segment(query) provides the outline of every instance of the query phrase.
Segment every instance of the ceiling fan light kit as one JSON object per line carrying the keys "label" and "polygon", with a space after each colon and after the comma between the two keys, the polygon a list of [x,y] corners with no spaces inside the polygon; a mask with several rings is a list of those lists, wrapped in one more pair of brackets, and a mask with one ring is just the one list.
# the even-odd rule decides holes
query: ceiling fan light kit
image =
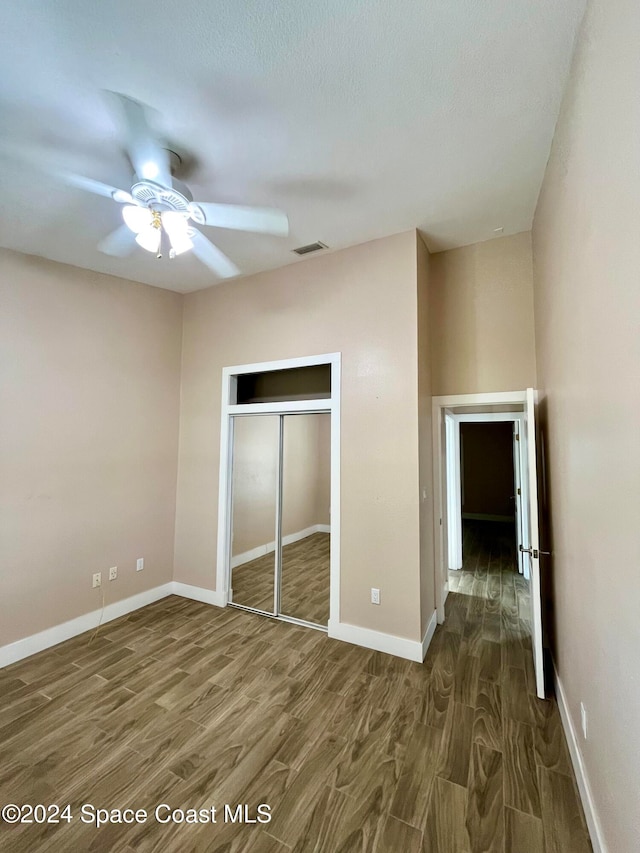
{"label": "ceiling fan light kit", "polygon": [[122,214],[125,225],[105,237],[98,246],[101,251],[112,256],[125,257],[138,245],[158,258],[163,256],[163,246],[170,245],[168,254],[171,259],[190,251],[220,278],[227,278],[241,274],[236,265],[195,226],[206,226],[283,236],[288,236],[289,226],[286,214],[276,209],[214,203],[195,202],[188,187],[172,175],[172,163],[180,157],[168,149],[150,128],[144,105],[124,95],[112,92],[107,95],[118,106],[125,133],[125,147],[135,175],[130,192],[83,176],[55,171],[53,175],[70,185],[107,198],[123,205]]}
{"label": "ceiling fan light kit", "polygon": [[192,229],[189,228],[187,214],[169,208],[161,211],[156,208],[131,205],[125,205],[122,210],[123,219],[128,228],[136,235],[135,242],[147,251],[155,253],[157,258],[162,258],[162,236],[164,231],[170,243],[169,259],[171,259],[193,248],[193,243],[191,239]]}

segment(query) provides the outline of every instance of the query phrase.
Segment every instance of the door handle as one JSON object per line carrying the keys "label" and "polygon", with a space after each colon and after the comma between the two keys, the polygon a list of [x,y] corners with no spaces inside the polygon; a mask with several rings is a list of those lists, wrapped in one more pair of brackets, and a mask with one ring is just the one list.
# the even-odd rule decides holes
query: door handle
{"label": "door handle", "polygon": [[521,544],[519,547],[520,552],[530,554],[533,558],[537,559],[541,555],[545,555],[549,556],[553,553],[551,552],[537,549],[525,548]]}

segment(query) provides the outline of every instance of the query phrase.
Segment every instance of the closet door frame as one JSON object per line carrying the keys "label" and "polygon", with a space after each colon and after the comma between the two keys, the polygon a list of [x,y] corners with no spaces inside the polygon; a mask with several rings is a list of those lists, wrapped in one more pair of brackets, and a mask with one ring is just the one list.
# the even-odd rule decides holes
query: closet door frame
{"label": "closet door frame", "polygon": [[[332,353],[273,362],[226,367],[222,372],[222,387],[218,521],[218,539],[216,583],[217,598],[223,606],[229,605],[232,506],[233,417],[243,415],[277,415],[331,413],[331,511],[329,624],[340,623],[340,400],[341,353]],[[281,401],[270,403],[239,404],[232,402],[235,396],[238,375],[264,372],[327,364],[331,366],[331,397],[322,399]],[[275,618],[324,630],[328,628],[278,614]],[[276,577],[275,607],[279,607],[279,591]],[[280,425],[280,454],[282,451],[282,419]],[[279,504],[282,494],[282,485],[280,481],[279,486]],[[282,465],[279,463],[279,477],[282,478]],[[281,559],[281,552],[276,558],[276,567]],[[281,548],[281,543],[276,540],[276,549]]]}

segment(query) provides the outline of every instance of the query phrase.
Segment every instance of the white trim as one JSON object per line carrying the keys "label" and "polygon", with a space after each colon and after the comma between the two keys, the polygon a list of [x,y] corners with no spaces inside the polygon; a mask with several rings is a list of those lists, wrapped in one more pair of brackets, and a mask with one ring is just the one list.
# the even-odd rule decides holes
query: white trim
{"label": "white trim", "polygon": [[194,586],[178,582],[172,582],[172,594],[185,598],[219,607],[226,607],[226,602],[225,598],[221,593],[216,590],[212,590]]}
{"label": "white trim", "polygon": [[516,555],[519,574],[524,574],[525,553],[522,549],[524,546],[522,534],[522,526],[524,518],[522,502],[523,498],[521,468],[521,451],[522,443],[520,439],[520,433],[524,432],[523,428],[523,422],[519,420],[512,424],[512,449],[514,476],[514,502],[516,537]]}
{"label": "white trim", "polygon": [[422,662],[422,643],[417,640],[413,640],[345,623],[337,623],[330,619],[328,626],[328,637],[332,638],[420,663]]}
{"label": "white trim", "polygon": [[231,514],[229,510],[231,487],[231,458],[233,442],[233,421],[228,414],[228,403],[231,386],[236,380],[226,368],[223,371],[220,440],[219,483],[216,587],[224,597],[225,601],[229,601],[230,579],[230,566],[228,571],[227,566],[229,558],[231,535]]}
{"label": "white trim", "polygon": [[341,568],[340,560],[341,524],[341,353],[336,353],[331,356],[331,400],[332,404],[330,436],[331,440],[331,447],[330,508],[331,528],[330,551],[330,619],[340,623],[340,590]]}
{"label": "white trim", "polygon": [[471,422],[475,423],[484,422],[502,422],[517,421],[523,417],[523,412],[489,412],[485,413],[452,413],[452,417],[456,418],[458,422]]}
{"label": "white trim", "polygon": [[516,519],[514,516],[492,514],[474,513],[466,513],[462,512],[462,519],[499,522],[506,523],[514,523],[515,526]]}
{"label": "white trim", "polygon": [[[173,581],[106,606],[103,612],[99,609],[0,648],[0,668],[4,667],[68,640],[164,598],[173,595],[219,607],[226,607],[226,596],[220,592]],[[430,619],[421,643],[381,632],[341,623],[329,621],[328,636],[333,638],[421,663],[424,658],[437,626],[437,615],[435,610]]]}
{"label": "white trim", "polygon": [[430,644],[435,632],[438,623],[437,616],[437,611],[434,610],[428,623],[422,641],[422,661],[424,661]]}
{"label": "white trim", "polygon": [[[523,407],[523,412],[480,412],[466,413],[458,411],[449,413],[459,427],[460,420],[490,420],[523,421],[527,396],[527,390],[519,391],[432,396],[433,474],[433,501],[434,525],[439,534],[434,537],[435,575],[435,598],[438,621],[441,625],[445,620],[444,603],[448,590],[448,537],[444,532],[449,530],[447,483],[447,460],[445,456],[446,439],[444,423],[445,410],[469,407],[473,408],[517,404]],[[522,439],[523,429],[520,433]]]}
{"label": "white trim", "polygon": [[571,718],[565,693],[554,662],[553,666],[556,697],[562,724],[567,742],[589,833],[594,853],[608,853],[588,778],[584,761],[580,748],[575,728]]}
{"label": "white trim", "polygon": [[446,565],[449,570],[458,570],[462,568],[463,559],[462,548],[462,485],[461,462],[461,443],[460,424],[454,415],[446,410],[444,412],[445,430],[445,447],[447,507],[446,511],[447,525],[447,556]]}
{"label": "white trim", "polygon": [[443,416],[443,409],[435,403],[435,398],[432,398],[432,457],[434,530],[434,574],[435,600],[438,624],[442,624],[445,620],[444,600],[446,596],[441,591],[441,587],[444,583],[448,588],[448,573],[446,569],[448,538],[447,517],[443,509],[446,502],[446,496],[444,492],[444,485],[446,473],[446,462],[444,451],[446,445],[445,434],[445,420]]}
{"label": "white trim", "polygon": [[98,627],[98,625],[107,623],[168,596],[174,593],[173,582],[167,583],[105,606],[103,614],[102,609],[95,610],[53,627],[11,643],[0,648],[0,668],[4,667]]}
{"label": "white trim", "polygon": [[[514,423],[523,424],[524,412],[476,412],[468,413],[454,412],[448,407],[443,410],[446,430],[446,439],[445,456],[447,461],[446,472],[446,491],[448,501],[446,511],[448,538],[448,570],[461,570],[463,563],[463,540],[462,519],[511,522],[513,517],[503,515],[467,513],[462,512],[464,479],[461,427],[461,423]],[[519,550],[517,554],[519,568],[522,562],[522,554]]]}
{"label": "white trim", "polygon": [[541,699],[545,699],[544,656],[541,591],[539,524],[538,489],[537,476],[536,415],[538,392],[531,388],[527,388],[527,403],[525,415],[525,429],[527,440],[527,458],[526,475],[528,491],[528,512],[529,546],[532,550],[529,555],[531,618],[531,637],[533,649],[537,696]]}
{"label": "white trim", "polygon": [[316,399],[286,400],[266,403],[258,403],[227,405],[227,411],[229,415],[260,415],[265,414],[312,413],[327,412],[331,411],[332,406],[332,402],[330,398]]}
{"label": "white trim", "polygon": [[232,557],[230,561],[230,568],[232,570],[238,566],[246,564],[275,551],[275,540],[266,544],[260,545],[256,547]]}
{"label": "white trim", "polygon": [[477,406],[503,404],[524,404],[526,401],[526,391],[512,391],[508,392],[481,393],[458,395],[448,395],[434,396],[431,400],[440,407]]}
{"label": "white trim", "polygon": [[[235,568],[267,554],[275,551],[275,540],[239,554],[231,558],[231,569]],[[330,525],[322,524],[316,524],[304,529],[282,537],[282,545],[285,546],[294,543],[317,533],[331,533]]]}
{"label": "white trim", "polygon": [[236,365],[224,368],[222,373],[228,376],[235,375],[235,376],[250,373],[257,373],[302,367],[319,365],[331,363],[335,356],[340,355],[340,353],[326,353],[321,354],[305,356],[274,361],[270,361],[250,364]]}

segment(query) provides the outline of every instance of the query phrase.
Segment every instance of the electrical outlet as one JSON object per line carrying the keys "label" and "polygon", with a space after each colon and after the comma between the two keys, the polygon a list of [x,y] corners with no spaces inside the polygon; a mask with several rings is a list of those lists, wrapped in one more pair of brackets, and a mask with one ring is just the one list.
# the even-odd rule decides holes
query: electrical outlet
{"label": "electrical outlet", "polygon": [[371,603],[376,605],[380,605],[380,589],[376,588],[371,588]]}
{"label": "electrical outlet", "polygon": [[580,703],[581,720],[581,724],[582,728],[583,736],[586,741],[587,737],[587,712],[584,703]]}
{"label": "electrical outlet", "polygon": [[136,567],[136,571],[142,571],[144,568],[144,558],[138,558],[137,560]]}
{"label": "electrical outlet", "polygon": [[117,567],[111,567],[109,570],[109,581],[113,581],[113,580],[117,579]]}
{"label": "electrical outlet", "polygon": [[93,574],[92,579],[92,588],[96,588],[101,586],[101,572],[98,572]]}

